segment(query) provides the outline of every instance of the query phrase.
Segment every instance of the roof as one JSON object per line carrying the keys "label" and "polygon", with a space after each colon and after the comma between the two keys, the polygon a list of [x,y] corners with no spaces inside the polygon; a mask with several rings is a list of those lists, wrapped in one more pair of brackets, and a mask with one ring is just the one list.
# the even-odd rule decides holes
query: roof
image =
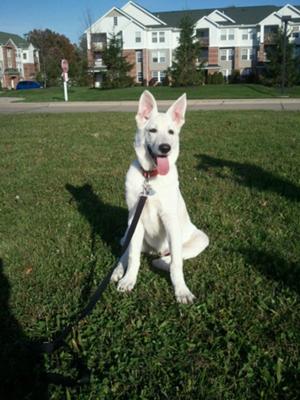
{"label": "roof", "polygon": [[0,32],[0,45],[2,45],[6,44],[9,40],[10,39],[14,42],[17,47],[26,48],[30,45],[29,44],[25,39],[18,35],[10,33],[4,32]]}
{"label": "roof", "polygon": [[[245,24],[243,25],[257,24],[273,12],[277,11],[281,8],[283,8],[279,6],[266,5],[262,6],[236,7],[215,8],[207,9],[188,10],[178,11],[158,12],[152,13],[167,23],[169,26],[178,27],[180,24],[181,19],[185,16],[189,16],[194,24],[200,19],[205,16],[207,16],[217,9],[235,21],[236,24]],[[293,6],[296,8],[300,11],[300,6]],[[224,25],[227,23],[221,22],[220,25]]]}

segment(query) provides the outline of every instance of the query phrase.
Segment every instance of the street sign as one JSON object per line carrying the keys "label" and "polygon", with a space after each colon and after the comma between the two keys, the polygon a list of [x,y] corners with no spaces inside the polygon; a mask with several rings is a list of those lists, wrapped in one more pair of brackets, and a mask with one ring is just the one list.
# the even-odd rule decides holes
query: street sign
{"label": "street sign", "polygon": [[62,59],[61,61],[62,75],[64,81],[63,86],[64,84],[64,95],[65,101],[68,101],[68,93],[67,89],[68,75],[69,65],[67,60],[66,59]]}
{"label": "street sign", "polygon": [[61,62],[61,67],[63,71],[63,72],[67,73],[69,69],[69,65],[67,60],[66,59],[62,59]]}

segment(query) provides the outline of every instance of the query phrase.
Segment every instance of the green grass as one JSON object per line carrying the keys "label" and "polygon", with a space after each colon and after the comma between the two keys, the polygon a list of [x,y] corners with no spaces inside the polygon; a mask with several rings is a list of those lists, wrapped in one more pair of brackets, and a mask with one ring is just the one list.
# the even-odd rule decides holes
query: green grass
{"label": "green grass", "polygon": [[[216,99],[245,98],[249,99],[256,98],[275,98],[281,95],[280,89],[276,88],[266,87],[262,85],[252,84],[239,84],[235,85],[209,85],[198,87],[189,87],[185,89],[181,88],[160,87],[148,88],[155,95],[157,99],[162,100],[175,99],[182,94],[182,90],[186,91],[189,99]],[[111,101],[136,100],[145,88],[141,87],[135,87],[123,89],[104,90],[98,89],[91,89],[83,87],[74,87],[69,89],[69,101]],[[23,90],[6,92],[0,92],[0,96],[20,97],[25,99],[26,102],[45,101],[64,101],[63,88],[46,88],[48,89]],[[300,86],[287,89],[285,94],[291,97],[300,97]]]}
{"label": "green grass", "polygon": [[[112,283],[91,315],[76,328],[68,339],[70,349],[62,348],[52,356],[38,358],[21,346],[26,339],[52,338],[86,302],[89,296],[115,260],[120,250],[119,240],[125,230],[127,214],[124,197],[124,175],[133,157],[134,114],[5,115],[0,116],[2,156],[0,160],[1,182],[0,254],[4,264],[0,272],[0,342],[1,346],[0,391],[7,394],[6,399],[43,399],[48,390],[50,399],[242,399],[299,399],[300,395],[300,244],[299,212],[300,190],[300,114],[295,112],[194,112],[188,113],[181,137],[181,152],[178,164],[182,191],[193,222],[210,236],[210,246],[201,256],[185,262],[186,281],[198,300],[191,306],[177,305],[168,276],[151,270],[149,258],[143,257],[137,285],[131,294],[119,294]],[[91,373],[91,384],[75,387],[65,387],[58,384],[58,374],[71,377],[83,371],[79,358]],[[46,373],[52,373],[47,384],[41,377]]]}

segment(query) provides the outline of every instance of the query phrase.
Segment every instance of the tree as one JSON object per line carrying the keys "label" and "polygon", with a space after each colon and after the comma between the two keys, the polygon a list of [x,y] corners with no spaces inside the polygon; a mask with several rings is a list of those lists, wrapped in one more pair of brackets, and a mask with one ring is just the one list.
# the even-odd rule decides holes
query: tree
{"label": "tree", "polygon": [[[275,41],[274,45],[268,47],[266,51],[267,55],[268,62],[266,64],[264,76],[263,81],[266,84],[274,86],[280,86],[282,82],[283,49],[284,49],[284,30],[280,30],[275,34],[274,41]],[[295,57],[295,44],[289,42],[287,36],[286,41],[286,63],[285,86],[292,86],[299,82],[300,76],[300,67],[299,58]]]}
{"label": "tree", "polygon": [[85,34],[84,34],[80,37],[78,46],[76,46],[76,51],[78,59],[78,63],[77,67],[78,73],[77,81],[80,86],[86,86],[90,84],[91,82],[91,77],[89,73],[89,69],[87,55],[87,39]]}
{"label": "tree", "polygon": [[52,31],[50,29],[40,30],[35,29],[35,30],[29,32],[26,36],[27,40],[35,46],[39,51],[41,71],[41,76],[44,83],[44,87],[57,84],[61,76],[61,59],[67,59],[69,62],[69,78],[77,78],[78,74],[78,67],[79,55],[76,50],[76,46],[71,43],[69,39],[65,36]]}
{"label": "tree", "polygon": [[170,72],[172,83],[175,86],[183,86],[198,85],[202,83],[204,78],[203,70],[201,70],[201,65],[197,65],[199,53],[200,53],[200,45],[198,41],[195,41],[194,28],[191,18],[188,15],[182,18],[180,25],[181,33],[180,31],[179,45],[175,51],[175,60],[172,65]]}
{"label": "tree", "polygon": [[126,87],[133,85],[133,80],[128,74],[132,68],[132,64],[130,64],[122,54],[123,46],[122,40],[118,34],[117,35],[113,34],[111,38],[107,47],[103,52],[102,56],[103,62],[107,69],[104,76],[103,83],[103,87],[107,88]]}

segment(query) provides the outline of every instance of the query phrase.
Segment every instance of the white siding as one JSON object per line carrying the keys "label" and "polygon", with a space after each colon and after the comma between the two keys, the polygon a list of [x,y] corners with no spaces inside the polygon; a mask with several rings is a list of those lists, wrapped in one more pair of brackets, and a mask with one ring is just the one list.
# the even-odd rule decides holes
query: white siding
{"label": "white siding", "polygon": [[139,8],[137,7],[133,4],[129,2],[124,6],[122,7],[122,11],[123,10],[130,15],[143,24],[147,26],[148,25],[160,25],[160,24],[156,19],[152,17],[147,13],[143,11]]}

